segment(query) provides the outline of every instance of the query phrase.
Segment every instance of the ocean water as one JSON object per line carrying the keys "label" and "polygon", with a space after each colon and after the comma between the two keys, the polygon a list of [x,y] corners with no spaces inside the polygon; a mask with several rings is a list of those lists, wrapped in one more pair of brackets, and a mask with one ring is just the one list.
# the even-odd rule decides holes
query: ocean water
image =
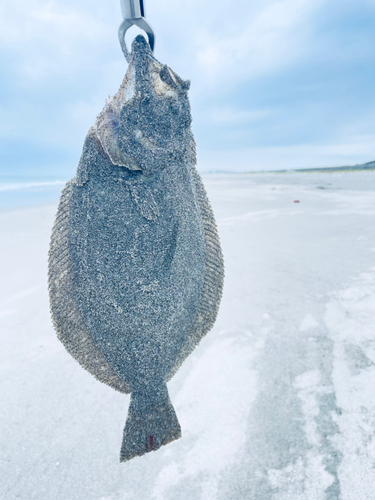
{"label": "ocean water", "polygon": [[57,202],[67,179],[52,177],[46,177],[8,176],[0,175],[0,210],[4,210],[16,208]]}

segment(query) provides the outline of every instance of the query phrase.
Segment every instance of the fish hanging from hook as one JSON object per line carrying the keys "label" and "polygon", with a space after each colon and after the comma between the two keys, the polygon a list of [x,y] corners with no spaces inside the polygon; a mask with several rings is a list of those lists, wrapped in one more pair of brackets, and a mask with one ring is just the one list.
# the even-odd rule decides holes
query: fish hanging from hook
{"label": "fish hanging from hook", "polygon": [[[215,323],[223,290],[224,266],[215,219],[201,178],[196,168],[196,148],[191,126],[192,119],[188,94],[190,82],[179,77],[172,69],[156,60],[153,55],[154,39],[153,31],[143,17],[144,5],[142,1],[122,0],[125,18],[120,28],[122,48],[129,63],[125,77],[118,92],[108,100],[86,137],[75,177],[68,182],[62,194],[52,234],[49,257],[49,289],[52,318],[58,336],[70,354],[98,380],[123,393],[132,393],[119,457],[122,462],[155,450],[181,437],[181,428],[168,394],[167,383]],[[149,44],[141,34],[135,37],[130,54],[125,43],[125,32],[133,23],[146,30]]]}

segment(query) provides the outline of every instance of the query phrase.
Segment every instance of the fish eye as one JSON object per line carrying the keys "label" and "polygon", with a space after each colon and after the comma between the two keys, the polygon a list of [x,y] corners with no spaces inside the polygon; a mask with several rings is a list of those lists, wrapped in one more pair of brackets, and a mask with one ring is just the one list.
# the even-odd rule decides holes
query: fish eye
{"label": "fish eye", "polygon": [[160,77],[162,81],[168,85],[173,88],[176,88],[177,86],[175,81],[167,65],[163,65],[162,69],[160,71]]}

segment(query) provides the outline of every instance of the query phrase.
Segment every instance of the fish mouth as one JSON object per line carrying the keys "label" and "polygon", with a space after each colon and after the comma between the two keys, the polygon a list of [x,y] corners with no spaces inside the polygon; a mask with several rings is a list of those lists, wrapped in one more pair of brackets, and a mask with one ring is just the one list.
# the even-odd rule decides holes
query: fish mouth
{"label": "fish mouth", "polygon": [[161,64],[153,55],[150,46],[146,40],[142,35],[138,35],[132,43],[131,58],[130,66],[134,65],[136,73],[136,81],[141,87],[145,79],[149,79],[154,90],[158,95],[173,96],[180,92],[187,92],[190,88],[190,80],[184,80],[180,77],[170,68],[166,65]]}
{"label": "fish mouth", "polygon": [[96,132],[103,148],[114,165],[126,167],[130,170],[138,170],[147,171],[157,159],[161,162],[175,161],[177,157],[181,155],[186,148],[186,137],[190,131],[191,121],[190,106],[187,94],[190,87],[190,81],[186,81],[179,77],[172,69],[156,60],[148,43],[142,35],[138,35],[133,42],[128,70],[117,94],[107,100],[104,108],[98,117],[96,123]]}

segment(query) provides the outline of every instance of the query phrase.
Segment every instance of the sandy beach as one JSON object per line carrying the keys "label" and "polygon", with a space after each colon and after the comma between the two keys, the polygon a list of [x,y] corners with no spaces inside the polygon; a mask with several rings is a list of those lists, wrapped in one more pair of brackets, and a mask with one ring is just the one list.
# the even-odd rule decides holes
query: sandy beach
{"label": "sandy beach", "polygon": [[97,382],[68,355],[56,337],[50,319],[47,288],[47,252],[57,203],[0,210],[0,399],[0,500],[368,500],[375,495],[375,172],[354,172],[350,173],[224,174],[205,175],[204,180],[217,220],[225,258],[226,276],[223,300],[217,323],[169,384],[170,395],[182,427],[183,438],[155,452],[119,465],[119,449],[129,398]]}

